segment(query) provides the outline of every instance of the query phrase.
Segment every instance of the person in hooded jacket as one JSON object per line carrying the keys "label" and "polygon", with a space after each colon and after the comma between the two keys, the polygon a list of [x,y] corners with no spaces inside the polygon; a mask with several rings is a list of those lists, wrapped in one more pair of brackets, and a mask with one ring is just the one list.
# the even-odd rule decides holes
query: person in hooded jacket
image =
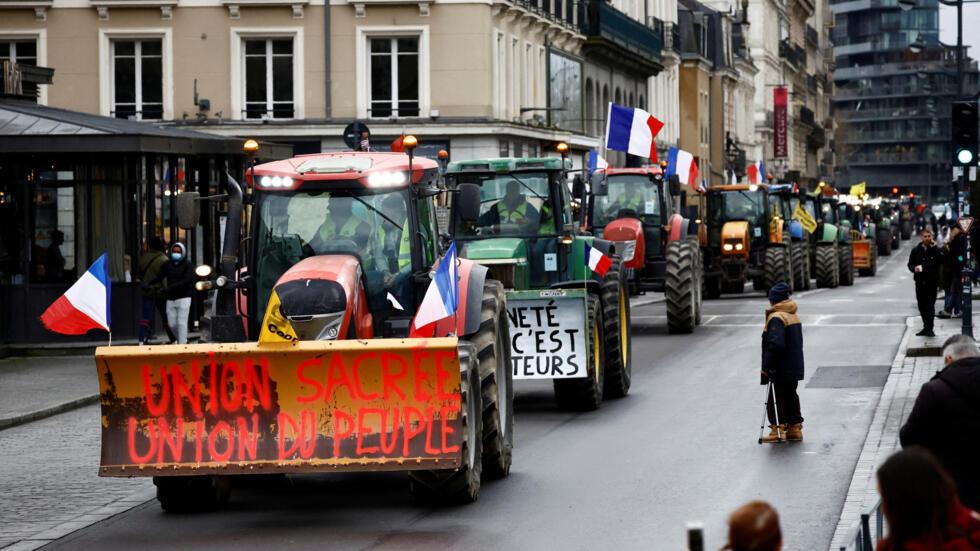
{"label": "person in hooded jacket", "polygon": [[163,322],[170,343],[175,343],[177,338],[167,321],[166,306],[166,298],[162,291],[162,285],[158,284],[153,286],[148,285],[148,282],[157,279],[163,266],[168,263],[168,257],[165,251],[166,247],[162,239],[158,236],[154,236],[149,240],[146,252],[140,258],[137,265],[137,277],[142,283],[142,303],[141,318],[139,324],[139,344],[145,344],[152,335],[152,328],[154,313],[158,312]]}
{"label": "person in hooded jacket", "polygon": [[923,385],[907,420],[900,433],[902,447],[921,446],[932,452],[951,475],[957,486],[962,503],[971,509],[980,510],[980,351],[971,337],[959,334],[944,342],[943,353],[946,367]]}
{"label": "person in hooded jacket", "polygon": [[803,421],[797,389],[798,382],[804,378],[803,334],[796,303],[789,298],[792,292],[787,283],[779,282],[771,288],[768,295],[771,307],[766,311],[765,329],[762,335],[762,385],[772,382],[774,387],[767,397],[767,409],[771,432],[761,440],[766,443],[776,442],[784,438],[791,441],[803,441],[802,426]]}
{"label": "person in hooded jacket", "polygon": [[885,461],[877,471],[878,490],[881,497],[881,509],[888,524],[888,535],[877,543],[877,551],[975,551],[980,548],[980,514],[964,506],[958,498],[954,482],[928,450],[920,447],[913,447],[894,454]]}
{"label": "person in hooded jacket", "polygon": [[195,278],[193,269],[186,257],[186,248],[183,243],[176,242],[169,249],[169,261],[161,266],[158,276],[143,285],[152,286],[166,280],[166,285],[162,288],[166,299],[167,322],[177,336],[177,344],[187,344],[188,320],[191,304],[193,287]]}

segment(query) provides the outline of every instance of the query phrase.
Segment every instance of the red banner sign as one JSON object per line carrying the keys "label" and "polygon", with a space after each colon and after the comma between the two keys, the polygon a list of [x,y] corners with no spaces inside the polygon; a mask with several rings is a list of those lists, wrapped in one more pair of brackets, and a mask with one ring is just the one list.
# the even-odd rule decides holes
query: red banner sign
{"label": "red banner sign", "polygon": [[779,158],[784,158],[788,157],[788,138],[787,134],[788,120],[788,91],[786,87],[776,87],[774,90],[774,157]]}

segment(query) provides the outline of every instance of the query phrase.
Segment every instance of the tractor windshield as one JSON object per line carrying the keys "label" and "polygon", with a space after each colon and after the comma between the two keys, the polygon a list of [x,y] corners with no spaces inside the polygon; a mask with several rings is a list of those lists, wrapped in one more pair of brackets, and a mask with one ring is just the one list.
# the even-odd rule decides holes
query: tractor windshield
{"label": "tractor windshield", "polygon": [[713,193],[709,194],[709,215],[712,223],[719,226],[725,222],[732,221],[748,221],[752,227],[760,227],[765,225],[765,216],[763,191],[736,190]]}
{"label": "tractor windshield", "polygon": [[370,194],[363,189],[348,190],[300,192],[288,194],[265,193],[261,195],[258,204],[255,275],[258,288],[258,306],[263,313],[272,288],[288,269],[304,258],[324,254],[352,254],[360,258],[368,286],[370,304],[384,304],[387,290],[399,295],[395,287],[398,274],[410,272],[410,248],[406,207],[408,195],[406,190]]}
{"label": "tractor windshield", "polygon": [[493,236],[498,237],[537,237],[543,235],[558,235],[557,218],[554,214],[550,192],[550,181],[548,172],[519,172],[506,174],[461,174],[457,176],[458,183],[467,183],[480,185],[480,215],[475,223],[456,220],[456,238]]}
{"label": "tractor windshield", "polygon": [[647,176],[640,174],[609,175],[608,180],[608,194],[603,196],[596,196],[594,207],[595,224],[601,227],[618,218],[630,217],[639,218],[643,223],[651,225],[662,225],[659,187]]}

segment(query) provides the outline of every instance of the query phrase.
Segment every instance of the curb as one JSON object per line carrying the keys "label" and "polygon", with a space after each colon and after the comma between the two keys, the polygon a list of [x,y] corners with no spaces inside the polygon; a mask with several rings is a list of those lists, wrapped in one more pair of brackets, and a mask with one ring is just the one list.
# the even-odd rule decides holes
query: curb
{"label": "curb", "polygon": [[38,420],[76,409],[99,402],[99,394],[94,394],[88,396],[65,402],[46,408],[10,417],[0,418],[0,430],[9,428]]}

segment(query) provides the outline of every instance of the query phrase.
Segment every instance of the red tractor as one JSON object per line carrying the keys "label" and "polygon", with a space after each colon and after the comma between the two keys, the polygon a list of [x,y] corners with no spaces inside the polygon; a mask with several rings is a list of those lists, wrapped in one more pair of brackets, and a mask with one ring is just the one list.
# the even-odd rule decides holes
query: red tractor
{"label": "red tractor", "polygon": [[674,179],[669,183],[664,178],[661,166],[639,168],[610,168],[597,170],[592,177],[592,192],[589,207],[589,225],[596,236],[614,243],[614,253],[622,257],[631,295],[650,291],[666,293],[668,329],[674,333],[690,333],[700,322],[702,275],[701,253],[698,244],[696,223],[680,214],[681,195],[679,183]]}

